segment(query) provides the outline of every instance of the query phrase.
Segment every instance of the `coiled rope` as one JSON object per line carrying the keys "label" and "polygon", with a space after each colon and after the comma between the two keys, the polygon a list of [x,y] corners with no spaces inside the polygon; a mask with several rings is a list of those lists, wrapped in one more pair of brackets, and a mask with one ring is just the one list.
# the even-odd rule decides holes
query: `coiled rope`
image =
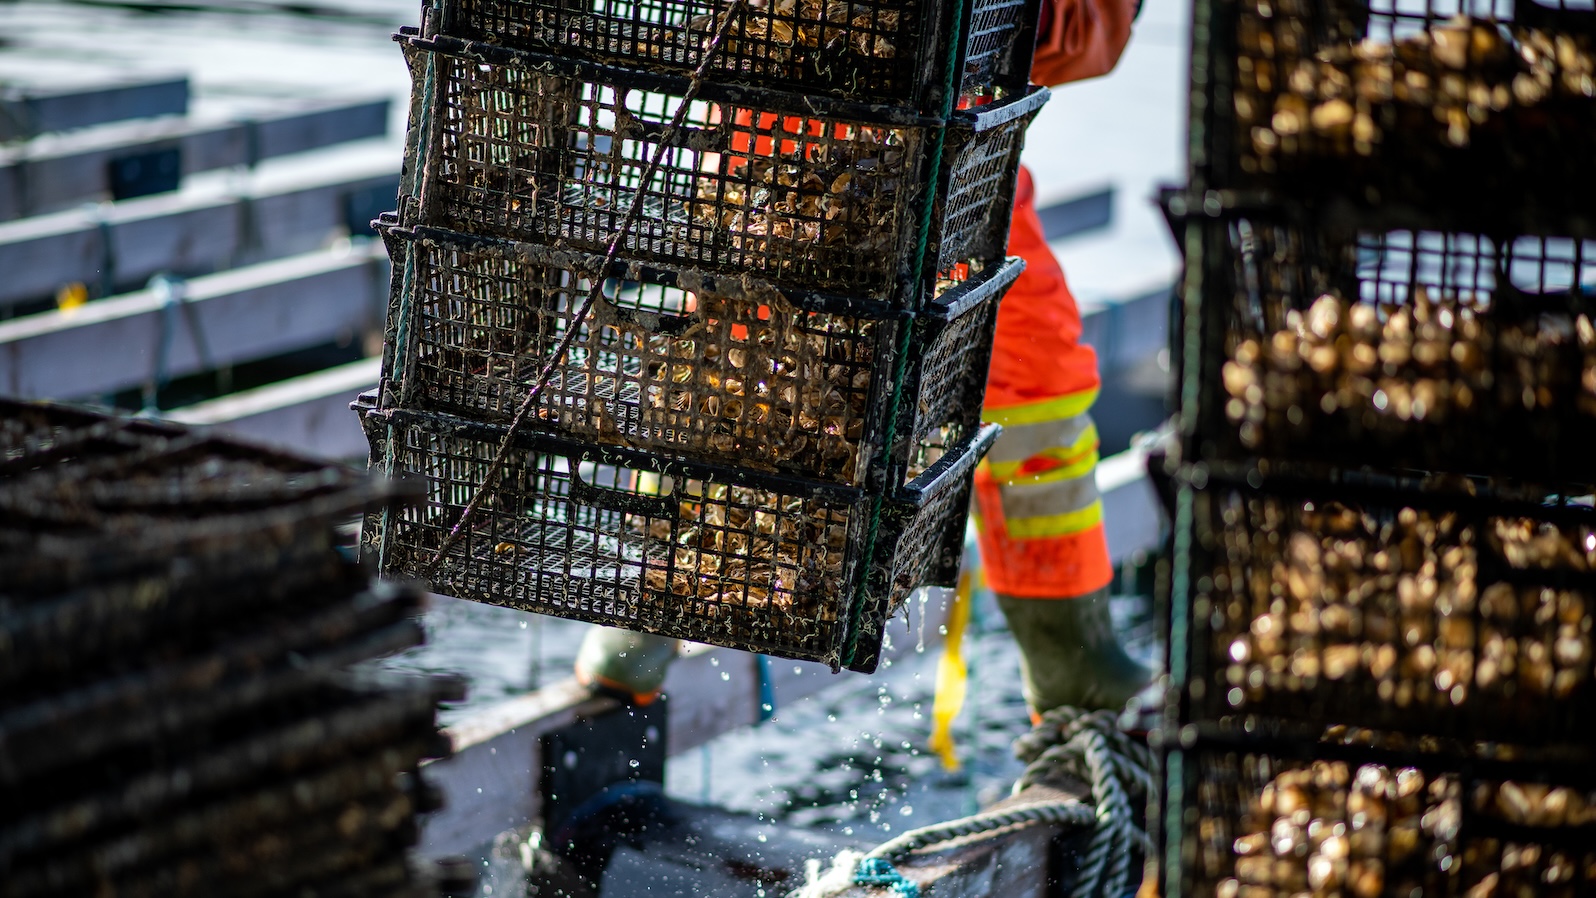
{"label": "coiled rope", "polygon": [[1147,835],[1135,822],[1132,802],[1145,802],[1152,785],[1150,749],[1117,728],[1114,712],[1062,707],[1047,712],[1035,728],[1015,742],[1015,754],[1028,765],[1015,785],[1015,795],[1030,786],[1070,778],[1089,783],[1091,804],[1075,798],[1005,808],[908,831],[865,854],[845,850],[833,860],[831,868],[822,873],[819,860],[809,862],[805,885],[793,892],[789,898],[829,898],[857,885],[890,886],[900,898],[918,898],[919,886],[902,875],[893,864],[918,851],[1038,823],[1093,831],[1070,894],[1076,898],[1120,898],[1136,886],[1131,880],[1131,852],[1151,848]]}

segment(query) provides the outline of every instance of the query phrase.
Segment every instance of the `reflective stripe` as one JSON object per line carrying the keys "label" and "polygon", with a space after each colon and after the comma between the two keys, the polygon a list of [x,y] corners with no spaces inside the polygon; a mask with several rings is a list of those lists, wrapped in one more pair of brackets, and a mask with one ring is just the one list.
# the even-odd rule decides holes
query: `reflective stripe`
{"label": "reflective stripe", "polygon": [[1081,443],[1089,429],[1095,437],[1095,426],[1090,414],[1085,413],[1072,417],[1035,424],[1006,426],[988,454],[987,459],[998,462],[1018,462],[1063,447],[1072,447]]}
{"label": "reflective stripe", "polygon": [[[1042,438],[1050,431],[1056,434],[1061,430],[1051,425],[1035,425],[1003,430],[986,460],[993,477],[1001,481],[1021,479],[1020,471],[1033,459],[1050,459],[1061,467],[1073,469],[1089,458],[1088,464],[1095,464],[1099,439],[1098,433],[1088,414],[1069,419],[1072,424],[1083,423],[1085,427],[1068,442],[1058,442],[1032,449],[1028,444],[1032,435]],[[1022,441],[1020,448],[1005,443],[1011,432],[1018,434]],[[1058,467],[1043,469],[1037,476],[1053,475],[1053,479],[1058,479]]]}
{"label": "reflective stripe", "polygon": [[1020,521],[1052,517],[1081,510],[1100,500],[1093,472],[1089,472],[1084,476],[1044,483],[1023,483],[999,486],[999,492],[1004,520],[1011,535],[1016,535],[1015,524]]}
{"label": "reflective stripe", "polygon": [[1017,520],[1008,520],[1006,524],[1009,538],[1016,540],[1034,540],[1070,536],[1087,531],[1102,524],[1102,505],[1099,499],[1093,502],[1089,507],[1075,511],[1046,517]]}
{"label": "reflective stripe", "polygon": [[1075,417],[1087,411],[1097,398],[1099,390],[1095,387],[1089,390],[1064,395],[1048,400],[1020,405],[984,408],[982,415],[983,421],[1009,427],[1042,423]]}

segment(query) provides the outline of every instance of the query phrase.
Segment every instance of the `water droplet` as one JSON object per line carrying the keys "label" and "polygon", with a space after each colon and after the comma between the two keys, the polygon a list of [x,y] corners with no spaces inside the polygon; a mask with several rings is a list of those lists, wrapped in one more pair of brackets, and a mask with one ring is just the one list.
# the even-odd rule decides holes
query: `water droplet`
{"label": "water droplet", "polygon": [[524,630],[528,628],[528,622],[523,620],[519,623],[520,628]]}
{"label": "water droplet", "polygon": [[635,769],[640,767],[640,762],[634,758],[629,761],[629,766]]}
{"label": "water droplet", "polygon": [[712,656],[710,660],[711,665],[715,667],[719,666],[720,662],[719,658]]}
{"label": "water droplet", "polygon": [[833,713],[828,713],[827,718],[827,722],[834,722],[837,720],[837,716]]}
{"label": "water droplet", "polygon": [[720,675],[723,681],[729,681],[730,679],[729,672],[722,671]]}
{"label": "water droplet", "polygon": [[907,817],[913,815],[913,808],[909,805],[905,805],[899,809],[899,815]]}
{"label": "water droplet", "polygon": [[766,833],[760,833],[757,838],[760,843],[764,843],[768,841]]}

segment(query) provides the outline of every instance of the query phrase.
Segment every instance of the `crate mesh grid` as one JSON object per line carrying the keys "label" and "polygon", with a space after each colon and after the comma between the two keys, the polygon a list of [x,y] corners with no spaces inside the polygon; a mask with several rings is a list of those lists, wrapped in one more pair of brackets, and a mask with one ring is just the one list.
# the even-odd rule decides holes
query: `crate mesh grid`
{"label": "crate mesh grid", "polygon": [[[680,95],[588,79],[622,77],[612,72],[572,76],[532,71],[532,61],[483,63],[418,43],[408,45],[417,92],[427,90],[422,72],[429,56],[437,68],[438,132],[422,151],[427,178],[414,224],[602,254],[640,191],[643,211],[620,248],[623,256],[641,261],[738,274],[752,272],[779,284],[881,298],[897,295],[918,226],[916,175],[928,165],[928,128],[759,108],[745,103],[695,100],[648,184],[641,181],[668,123],[684,101]],[[991,262],[1003,255],[1008,223],[1004,201],[1012,192],[1027,114],[980,131],[955,122],[947,139],[948,182],[927,240],[942,271],[973,258]]]}
{"label": "crate mesh grid", "polygon": [[[540,397],[534,420],[538,428],[601,441],[841,483],[858,483],[877,456],[892,391],[883,380],[900,328],[911,326],[894,318],[803,309],[770,290],[721,294],[710,282],[679,272],[638,270],[622,275],[617,268]],[[510,421],[588,294],[598,258],[567,258],[525,245],[486,243],[425,231],[397,241],[396,266],[415,265],[413,350],[398,384],[398,403],[502,423]],[[906,381],[915,401],[904,403],[899,439],[909,447],[933,439],[956,443],[975,429],[996,308],[995,295],[953,318],[917,329]],[[1014,273],[1009,264],[975,272],[962,265],[939,283],[938,292],[953,302],[960,287],[1004,286]]]}
{"label": "crate mesh grid", "polygon": [[[860,508],[813,498],[581,461],[579,457],[529,452],[513,454],[494,494],[468,535],[451,548],[437,576],[444,583],[496,604],[616,625],[655,629],[718,644],[732,642],[753,648],[780,645],[811,658],[833,655],[839,635],[837,599],[850,572],[843,554],[847,529]],[[390,565],[429,564],[497,449],[497,442],[429,431],[415,425],[402,427],[397,468],[425,474],[429,492],[426,506],[404,510],[390,535]]]}
{"label": "crate mesh grid", "polygon": [[1591,847],[1593,793],[1586,775],[1502,763],[1482,772],[1456,760],[1403,750],[1360,750],[1366,734],[1350,733],[1334,736],[1335,745],[1291,748],[1201,746],[1180,752],[1188,778],[1188,809],[1196,837],[1188,844],[1182,893],[1203,898],[1256,898],[1284,894],[1339,894],[1373,898],[1404,898],[1416,894],[1443,896],[1520,895],[1584,896],[1596,887],[1596,853]]}
{"label": "crate mesh grid", "polygon": [[[1253,453],[1342,463],[1397,464],[1420,468],[1584,480],[1596,479],[1587,442],[1596,431],[1596,241],[1559,237],[1491,238],[1469,233],[1374,229],[1335,239],[1313,229],[1262,218],[1242,218],[1223,226],[1231,295],[1222,304],[1224,361],[1217,363],[1221,394],[1212,423],[1235,458]],[[1477,440],[1469,428],[1492,428],[1497,438]]]}
{"label": "crate mesh grid", "polygon": [[[1341,501],[1331,489],[1276,495],[1220,487],[1201,501],[1213,585],[1204,598],[1206,629],[1191,669],[1203,686],[1191,690],[1206,719],[1242,713],[1309,722],[1327,719],[1390,730],[1477,737],[1510,730],[1524,739],[1577,737],[1587,730],[1595,697],[1589,613],[1596,598],[1596,514],[1579,507],[1531,511],[1470,511],[1456,499],[1415,494]],[[1550,700],[1564,711],[1553,716],[1543,712]]]}
{"label": "crate mesh grid", "polygon": [[[929,104],[936,98],[926,91],[940,88],[944,48],[930,46],[926,32],[948,29],[946,5],[918,0],[871,0],[842,4],[819,0],[781,0],[739,12],[709,70],[709,78],[871,101]],[[600,0],[577,4],[564,0],[459,0],[449,5],[447,30],[459,36],[528,50],[585,56],[618,64],[686,75],[696,70],[721,19],[724,4],[705,0]],[[972,4],[958,92],[969,97],[1023,89],[1028,53],[1018,40],[1028,10],[1024,0],[977,0]]]}

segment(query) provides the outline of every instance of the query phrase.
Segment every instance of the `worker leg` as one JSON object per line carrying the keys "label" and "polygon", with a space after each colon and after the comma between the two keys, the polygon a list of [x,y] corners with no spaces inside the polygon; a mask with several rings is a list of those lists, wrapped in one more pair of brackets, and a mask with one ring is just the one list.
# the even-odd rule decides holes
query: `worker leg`
{"label": "worker leg", "polygon": [[594,626],[585,636],[575,662],[575,675],[582,685],[594,691],[608,691],[627,698],[640,706],[649,704],[658,696],[670,664],[678,654],[681,640],[615,628]]}
{"label": "worker leg", "polygon": [[1002,302],[983,418],[1004,426],[1004,432],[976,473],[975,510],[985,574],[1021,650],[1025,695],[1034,714],[1062,704],[1091,708],[1117,708],[1152,680],[1152,672],[1129,657],[1114,634],[1108,611],[1108,585],[1112,578],[1095,479],[1099,441],[1089,411],[1100,387],[1095,352],[1080,342],[1080,315],[1058,264],[1047,247],[1034,210],[1029,172],[1022,170],[1008,251],[1025,259],[1028,267]]}

